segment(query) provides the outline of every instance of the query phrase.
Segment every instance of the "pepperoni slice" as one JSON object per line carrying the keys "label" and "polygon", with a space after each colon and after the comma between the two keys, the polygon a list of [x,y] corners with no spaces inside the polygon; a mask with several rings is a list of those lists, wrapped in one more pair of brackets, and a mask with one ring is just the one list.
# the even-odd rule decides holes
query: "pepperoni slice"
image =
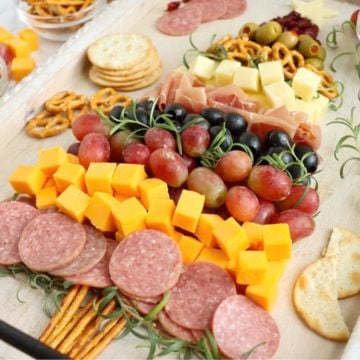
{"label": "pepperoni slice", "polygon": [[217,19],[221,18],[228,10],[227,5],[227,1],[225,0],[191,0],[191,3],[195,4],[199,4],[202,8],[201,22],[208,22]]}
{"label": "pepperoni slice", "polygon": [[50,271],[65,266],[75,259],[81,252],[85,246],[86,238],[85,228],[79,223],[63,214],[57,213],[48,213],[42,214],[36,217],[27,224],[22,233],[19,243],[19,252],[21,260],[31,269],[38,271]]}
{"label": "pepperoni slice", "polygon": [[171,289],[178,281],[182,268],[182,261],[181,254],[177,245],[174,240],[167,235],[159,231],[153,230],[141,230],[133,233],[125,237],[119,244],[115,250],[111,259],[109,268],[112,280],[119,288],[122,291],[130,296],[144,298],[151,297],[155,297],[164,293]]}
{"label": "pepperoni slice", "polygon": [[278,327],[270,314],[258,306],[244,295],[236,295],[227,298],[221,302],[214,314],[212,325],[212,329],[215,340],[220,350],[225,357],[235,359],[242,358],[244,354],[248,352],[252,349],[254,350],[249,357],[251,359],[269,359],[273,357],[279,347],[280,335]]}
{"label": "pepperoni slice", "polygon": [[12,201],[0,203],[0,265],[9,265],[21,262],[18,249],[18,244],[23,230],[28,223],[40,214],[34,207],[24,202]]}
{"label": "pepperoni slice", "polygon": [[247,8],[247,1],[245,0],[225,0],[227,8],[227,11],[219,18],[224,19],[229,19],[234,18],[243,14]]}
{"label": "pepperoni slice", "polygon": [[226,271],[220,267],[211,263],[205,262],[196,262],[187,266],[178,283],[172,290],[171,297],[166,305],[165,309],[170,318],[179,325],[191,329],[203,330],[210,326],[211,319],[215,310],[222,300],[229,296],[236,294],[236,287],[233,281]]}

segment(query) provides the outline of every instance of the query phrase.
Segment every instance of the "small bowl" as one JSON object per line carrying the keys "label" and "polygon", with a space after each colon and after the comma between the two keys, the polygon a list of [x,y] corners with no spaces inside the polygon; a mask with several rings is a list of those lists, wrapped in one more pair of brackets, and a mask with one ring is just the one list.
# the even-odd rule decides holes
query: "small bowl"
{"label": "small bowl", "polygon": [[46,39],[57,41],[65,41],[87,22],[94,18],[102,9],[106,3],[106,0],[96,0],[90,5],[81,10],[61,15],[50,15],[46,16],[34,14],[32,12],[32,7],[24,0],[17,0],[17,13],[20,19],[27,25],[37,30],[40,36]]}

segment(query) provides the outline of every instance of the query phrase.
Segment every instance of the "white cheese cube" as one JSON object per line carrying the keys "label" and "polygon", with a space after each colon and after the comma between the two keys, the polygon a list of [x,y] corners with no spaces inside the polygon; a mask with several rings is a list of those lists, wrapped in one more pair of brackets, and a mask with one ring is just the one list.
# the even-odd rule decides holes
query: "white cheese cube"
{"label": "white cheese cube", "polygon": [[296,98],[294,103],[290,106],[289,105],[289,110],[292,111],[301,111],[305,113],[309,116],[309,120],[314,123],[314,105],[311,101],[309,102]]}
{"label": "white cheese cube", "polygon": [[293,78],[292,84],[292,88],[294,89],[296,96],[301,98],[306,101],[310,101],[317,91],[319,87],[321,81],[321,77],[313,72],[303,67],[300,67]]}
{"label": "white cheese cube", "polygon": [[264,92],[268,100],[272,107],[276,108],[285,105],[289,108],[291,108],[295,102],[295,94],[293,89],[284,81],[279,81],[274,83],[264,86]]}
{"label": "white cheese cube", "polygon": [[237,69],[236,68],[234,75],[233,83],[238,86],[244,90],[251,91],[255,91],[255,92],[259,91],[259,73],[258,69],[254,68],[246,67],[241,67]]}
{"label": "white cheese cube", "polygon": [[276,82],[285,80],[284,79],[284,74],[283,67],[280,59],[275,61],[272,61],[260,63],[259,64],[258,66],[260,78],[262,86],[263,86]]}
{"label": "white cheese cube", "polygon": [[217,62],[204,56],[200,55],[198,55],[192,62],[190,65],[189,72],[191,73],[197,77],[201,80],[207,80],[213,77],[217,64]]}
{"label": "white cheese cube", "polygon": [[320,94],[316,95],[311,101],[311,102],[314,106],[314,117],[313,119],[314,123],[318,123],[326,113],[328,109],[329,101],[330,100],[326,97]]}
{"label": "white cheese cube", "polygon": [[272,107],[267,98],[263,92],[246,92],[246,95],[247,93],[249,99],[252,100],[257,101],[260,105],[263,108],[267,109]]}
{"label": "white cheese cube", "polygon": [[220,62],[215,71],[215,75],[216,85],[221,86],[230,84],[233,82],[234,74],[235,70],[241,66],[241,63],[238,61],[225,59]]}

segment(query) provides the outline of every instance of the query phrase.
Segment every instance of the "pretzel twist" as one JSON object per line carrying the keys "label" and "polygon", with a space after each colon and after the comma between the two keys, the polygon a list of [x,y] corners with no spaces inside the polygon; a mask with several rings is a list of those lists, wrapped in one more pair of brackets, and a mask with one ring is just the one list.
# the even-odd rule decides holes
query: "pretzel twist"
{"label": "pretzel twist", "polygon": [[132,101],[130,97],[119,93],[112,88],[104,88],[95,93],[95,94],[90,101],[90,107],[96,112],[100,107],[104,113],[108,114],[116,104],[126,107],[130,106]]}

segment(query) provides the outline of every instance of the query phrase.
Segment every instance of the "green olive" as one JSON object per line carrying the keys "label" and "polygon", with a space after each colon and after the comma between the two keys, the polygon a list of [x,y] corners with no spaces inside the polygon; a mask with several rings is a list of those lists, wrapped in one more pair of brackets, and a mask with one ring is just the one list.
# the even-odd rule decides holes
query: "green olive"
{"label": "green olive", "polygon": [[320,46],[318,53],[316,55],[317,58],[323,61],[326,59],[326,51],[324,47]]}
{"label": "green olive", "polygon": [[309,58],[305,59],[305,64],[309,64],[313,65],[316,69],[321,70],[325,69],[324,68],[324,64],[322,60],[314,57],[315,58]]}
{"label": "green olive", "polygon": [[276,40],[276,41],[281,43],[285,45],[287,48],[292,49],[298,44],[298,35],[295,33],[291,31],[284,31],[286,32],[282,32]]}
{"label": "green olive", "polygon": [[248,36],[250,40],[254,39],[256,30],[259,28],[259,25],[255,23],[249,22],[247,23],[245,23],[241,28],[239,32],[239,35],[245,34]]}
{"label": "green olive", "polygon": [[298,45],[298,50],[305,58],[316,57],[317,53],[318,53],[320,48],[320,44],[316,41],[312,39],[304,39],[300,41]]}
{"label": "green olive", "polygon": [[299,42],[300,42],[307,39],[312,40],[314,40],[310,35],[306,34],[301,34],[298,36]]}
{"label": "green olive", "polygon": [[266,45],[269,44],[273,43],[281,33],[282,32],[282,28],[280,24],[278,22],[274,21],[270,21],[270,22],[265,23],[258,28],[255,33],[255,39],[257,43]]}

